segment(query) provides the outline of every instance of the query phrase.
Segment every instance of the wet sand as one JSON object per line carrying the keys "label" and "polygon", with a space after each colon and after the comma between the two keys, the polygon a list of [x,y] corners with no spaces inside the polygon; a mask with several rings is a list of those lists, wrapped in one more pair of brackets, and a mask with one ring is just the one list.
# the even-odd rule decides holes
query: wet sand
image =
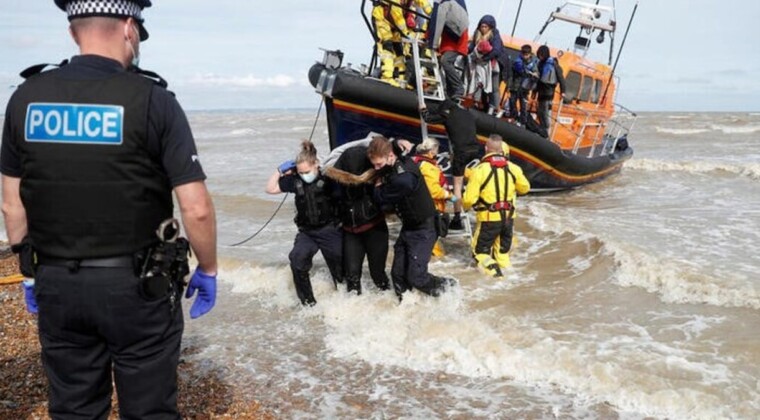
{"label": "wet sand", "polygon": [[[31,419],[49,419],[47,413],[47,382],[41,364],[36,317],[26,311],[20,283],[0,286],[0,418]],[[196,419],[229,418],[260,419],[275,419],[271,411],[262,406],[244,390],[237,389],[224,381],[222,368],[210,362],[198,361],[191,363],[184,360],[198,351],[191,346],[183,346],[178,372],[179,380],[179,408],[183,418]],[[4,277],[18,272],[15,257],[0,259],[0,276]],[[110,418],[118,419],[118,406],[114,393],[113,406]]]}

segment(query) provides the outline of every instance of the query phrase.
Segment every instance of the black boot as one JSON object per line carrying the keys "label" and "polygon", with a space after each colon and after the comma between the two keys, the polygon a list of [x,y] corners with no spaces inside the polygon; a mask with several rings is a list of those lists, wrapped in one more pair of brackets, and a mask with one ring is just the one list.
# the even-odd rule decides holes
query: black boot
{"label": "black boot", "polygon": [[314,297],[310,280],[309,271],[299,271],[293,270],[293,275],[295,288],[297,293],[298,297],[303,305],[313,306],[317,303]]}
{"label": "black boot", "polygon": [[464,229],[461,218],[461,214],[459,213],[455,213],[449,225],[449,230],[462,230]]}
{"label": "black boot", "polygon": [[357,295],[361,295],[362,292],[361,287],[361,280],[360,276],[346,276],[345,279],[348,293],[350,293],[355,291]]}

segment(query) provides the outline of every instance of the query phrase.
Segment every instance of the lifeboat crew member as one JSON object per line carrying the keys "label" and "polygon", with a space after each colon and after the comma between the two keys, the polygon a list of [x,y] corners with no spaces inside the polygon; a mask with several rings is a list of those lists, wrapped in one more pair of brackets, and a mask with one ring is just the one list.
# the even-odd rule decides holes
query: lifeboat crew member
{"label": "lifeboat crew member", "polygon": [[413,288],[432,296],[439,296],[447,287],[454,284],[453,280],[432,275],[428,271],[428,265],[437,236],[434,226],[435,206],[418,167],[412,160],[403,155],[399,145],[381,136],[376,136],[370,143],[367,154],[375,169],[384,173],[376,180],[375,199],[379,204],[393,206],[402,223],[402,227],[394,247],[394,255],[391,272],[395,290],[400,300],[404,292]]}
{"label": "lifeboat crew member", "polygon": [[[339,203],[339,212],[343,230],[343,267],[347,290],[358,294],[362,292],[361,282],[362,266],[366,255],[371,278],[379,290],[389,290],[390,281],[386,273],[385,268],[389,247],[389,233],[384,213],[374,199],[374,185],[371,181],[369,173],[375,173],[367,156],[367,146],[371,140],[361,140],[345,144],[350,147],[335,149],[334,153],[340,153],[333,165],[326,168],[325,175],[342,185]],[[328,161],[333,157],[332,152]]]}
{"label": "lifeboat crew member", "polygon": [[468,182],[463,199],[463,205],[465,209],[473,208],[476,212],[477,227],[472,240],[472,251],[480,269],[494,277],[503,275],[501,270],[510,266],[509,252],[512,245],[513,228],[516,196],[529,193],[530,185],[519,166],[509,161],[509,149],[507,144],[503,142],[501,136],[495,134],[490,136],[486,144],[486,153],[479,164],[474,168]]}
{"label": "lifeboat crew member", "polygon": [[377,38],[377,52],[381,65],[381,80],[395,86],[399,86],[397,79],[403,79],[406,69],[404,48],[401,39],[410,35],[404,11],[401,7],[381,0],[374,0],[372,12],[375,34]]}
{"label": "lifeboat crew member", "polygon": [[[168,256],[168,248],[181,254],[180,246],[160,244],[155,231],[173,216],[172,191],[176,195],[186,232],[199,264],[189,283],[188,295],[199,292],[189,312],[194,319],[210,311],[215,304],[217,263],[215,214],[190,127],[182,109],[161,78],[137,68],[140,43],[148,38],[141,10],[152,5],[150,0],[55,0],[55,4],[68,15],[70,33],[81,53],[55,70],[43,71],[46,65],[33,66],[21,73],[27,80],[17,88],[7,105],[2,140],[3,213],[9,242],[21,252],[24,275],[36,278],[26,301],[30,310],[36,308],[42,361],[49,385],[48,411],[52,418],[105,418],[111,410],[112,383],[116,384],[120,415],[125,418],[179,418],[177,403],[177,370],[184,322],[179,300],[182,280],[150,262],[136,266],[135,261],[147,254]],[[177,275],[184,274],[186,255],[168,260],[172,266],[184,266]],[[142,267],[158,268],[157,276],[141,276]],[[177,229],[164,230],[171,239]]]}
{"label": "lifeboat crew member", "polygon": [[[414,162],[418,164],[420,171],[423,176],[428,189],[434,202],[436,210],[440,215],[445,214],[447,201],[457,203],[457,197],[449,190],[449,186],[445,176],[438,163],[437,158],[439,150],[439,143],[436,139],[428,138],[416,147],[416,156],[413,157]],[[444,256],[444,251],[439,238],[436,242],[432,252],[432,256]],[[447,221],[449,217],[442,217],[442,221]]]}
{"label": "lifeboat crew member", "polygon": [[298,228],[293,248],[289,255],[290,265],[297,295],[302,304],[312,306],[316,304],[310,279],[310,272],[314,255],[321,250],[335,284],[342,282],[342,237],[338,222],[336,211],[337,189],[333,182],[320,173],[316,149],[311,141],[303,140],[302,149],[294,160],[284,162],[270,177],[267,183],[266,192],[270,194],[291,193],[295,195],[296,212],[295,222]]}

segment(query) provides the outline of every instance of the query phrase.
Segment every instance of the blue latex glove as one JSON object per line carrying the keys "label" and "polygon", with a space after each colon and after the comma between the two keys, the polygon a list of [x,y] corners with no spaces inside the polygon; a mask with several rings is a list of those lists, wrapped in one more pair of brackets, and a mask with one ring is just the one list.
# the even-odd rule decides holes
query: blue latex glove
{"label": "blue latex glove", "polygon": [[33,314],[38,314],[38,308],[34,294],[34,279],[26,278],[22,283],[24,291],[24,295],[27,309],[27,311]]}
{"label": "blue latex glove", "polygon": [[215,306],[216,292],[216,275],[209,275],[197,268],[192,276],[187,288],[185,297],[189,299],[194,295],[196,290],[199,292],[190,310],[190,315],[192,319],[198,318],[211,310]]}
{"label": "blue latex glove", "polygon": [[453,194],[447,199],[452,203],[456,203],[458,200],[457,196]]}
{"label": "blue latex glove", "polygon": [[282,174],[286,173],[286,172],[295,168],[296,164],[294,160],[287,160],[279,165],[278,168],[279,173]]}

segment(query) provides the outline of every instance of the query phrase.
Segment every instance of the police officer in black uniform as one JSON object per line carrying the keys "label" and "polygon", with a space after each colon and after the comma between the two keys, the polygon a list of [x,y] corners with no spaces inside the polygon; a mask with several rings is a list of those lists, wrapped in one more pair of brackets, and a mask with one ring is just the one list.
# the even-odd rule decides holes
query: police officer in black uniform
{"label": "police officer in black uniform", "polygon": [[321,250],[337,289],[337,283],[342,282],[342,236],[338,220],[336,203],[339,193],[336,185],[328,178],[324,177],[319,169],[316,149],[311,141],[305,140],[302,144],[302,149],[295,160],[286,161],[271,175],[267,183],[266,192],[270,194],[291,193],[295,195],[296,212],[295,222],[298,229],[293,248],[289,255],[291,269],[297,296],[303,305],[312,306],[316,304],[310,279],[310,272],[314,255]]}
{"label": "police officer in black uniform", "polygon": [[439,296],[448,285],[454,285],[453,280],[432,275],[428,271],[428,266],[437,237],[434,225],[435,207],[423,177],[413,160],[403,155],[401,148],[395,142],[391,142],[383,136],[373,138],[368,148],[367,154],[375,169],[383,171],[383,176],[378,179],[375,190],[375,200],[382,205],[393,205],[402,223],[402,227],[394,247],[394,255],[391,272],[394,288],[399,298],[412,287],[432,296]]}
{"label": "police officer in black uniform", "polygon": [[22,254],[22,265],[27,276],[35,276],[32,296],[26,301],[31,311],[36,300],[43,365],[49,381],[49,412],[52,418],[106,418],[110,412],[112,375],[117,388],[120,414],[123,418],[179,418],[177,407],[177,366],[184,323],[180,305],[181,279],[164,276],[165,271],[144,271],[152,268],[158,249],[177,249],[174,233],[164,237],[171,242],[161,243],[155,232],[161,223],[173,216],[172,190],[177,196],[186,232],[199,264],[189,283],[188,296],[199,292],[190,312],[193,319],[209,311],[215,303],[217,262],[215,215],[189,125],[181,107],[158,76],[138,69],[139,43],[148,37],[140,12],[152,3],[148,0],[54,0],[69,16],[71,33],[81,52],[68,63],[48,72],[43,65],[31,67],[21,74],[28,79],[17,89],[8,103],[3,130],[1,163],[4,217],[9,240]]}

